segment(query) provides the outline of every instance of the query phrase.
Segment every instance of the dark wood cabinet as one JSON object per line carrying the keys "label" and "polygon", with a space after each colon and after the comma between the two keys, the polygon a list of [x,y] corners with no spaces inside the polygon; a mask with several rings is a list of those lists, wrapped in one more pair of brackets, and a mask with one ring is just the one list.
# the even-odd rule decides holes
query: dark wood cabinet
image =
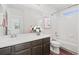
{"label": "dark wood cabinet", "polygon": [[38,40],[36,40],[31,42],[32,46],[32,55],[42,55],[42,40],[40,39]]}
{"label": "dark wood cabinet", "polygon": [[0,55],[10,55],[11,53],[11,47],[3,47],[5,48],[0,48]]}
{"label": "dark wood cabinet", "polygon": [[44,38],[42,42],[43,42],[42,46],[44,47],[42,48],[43,50],[42,49],[43,53],[42,51],[43,55],[49,55],[50,53],[50,38],[48,37],[49,38]]}
{"label": "dark wood cabinet", "polygon": [[15,55],[31,55],[31,49],[30,48],[16,52],[15,51]]}
{"label": "dark wood cabinet", "polygon": [[32,48],[32,55],[42,55],[42,45],[38,45],[33,47]]}
{"label": "dark wood cabinet", "polygon": [[32,46],[33,48],[33,46],[42,45],[42,39],[38,39],[40,40],[35,40],[31,42]]}
{"label": "dark wood cabinet", "polygon": [[31,43],[29,42],[24,43],[18,44],[14,46],[15,50],[15,52],[17,52],[23,50],[24,50],[31,47]]}
{"label": "dark wood cabinet", "polygon": [[50,38],[48,37],[49,38],[45,38],[32,41],[23,43],[17,44],[13,46],[8,47],[0,48],[0,55],[49,55],[50,51]]}
{"label": "dark wood cabinet", "polygon": [[47,43],[43,44],[43,55],[49,55],[50,53],[50,43]]}
{"label": "dark wood cabinet", "polygon": [[50,37],[46,37],[48,38],[43,38],[42,40],[43,44],[46,43],[50,42]]}
{"label": "dark wood cabinet", "polygon": [[17,55],[30,55],[31,53],[31,43],[29,42],[24,43],[18,44],[14,46],[14,54]]}

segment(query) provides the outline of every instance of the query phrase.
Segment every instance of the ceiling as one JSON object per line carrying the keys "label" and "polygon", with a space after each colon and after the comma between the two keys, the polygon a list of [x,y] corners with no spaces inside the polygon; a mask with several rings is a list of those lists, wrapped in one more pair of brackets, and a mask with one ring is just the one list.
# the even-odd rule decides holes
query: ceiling
{"label": "ceiling", "polygon": [[58,10],[58,11],[68,7],[73,5],[71,4],[45,4],[47,5],[43,4],[45,5],[41,5],[39,6],[47,7],[51,9]]}
{"label": "ceiling", "polygon": [[39,10],[43,12],[48,13],[50,14],[55,12],[58,11],[62,10],[68,7],[72,6],[72,4],[34,4],[26,5],[26,4],[22,6],[28,6],[35,9]]}
{"label": "ceiling", "polygon": [[27,7],[30,8],[31,8],[41,11],[41,12],[51,14],[57,11],[63,10],[65,8],[72,6],[72,4],[10,4],[6,6],[13,8],[12,7],[14,8],[23,9],[23,10],[27,8]]}

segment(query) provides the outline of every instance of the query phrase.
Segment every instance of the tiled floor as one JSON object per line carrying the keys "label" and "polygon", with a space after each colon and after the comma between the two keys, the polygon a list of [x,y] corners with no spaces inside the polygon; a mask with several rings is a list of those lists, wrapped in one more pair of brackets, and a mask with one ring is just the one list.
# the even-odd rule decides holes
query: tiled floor
{"label": "tiled floor", "polygon": [[56,54],[51,51],[50,50],[50,55],[76,55],[71,53],[70,52],[66,51],[65,50],[60,48],[60,54]]}

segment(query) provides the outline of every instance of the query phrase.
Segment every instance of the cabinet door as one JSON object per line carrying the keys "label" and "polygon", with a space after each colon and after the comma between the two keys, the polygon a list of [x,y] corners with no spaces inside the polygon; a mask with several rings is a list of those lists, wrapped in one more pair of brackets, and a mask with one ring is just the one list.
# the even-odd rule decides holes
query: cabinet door
{"label": "cabinet door", "polygon": [[15,50],[15,52],[16,52],[27,49],[31,47],[31,43],[29,42],[24,43],[18,44],[14,46]]}
{"label": "cabinet door", "polygon": [[5,48],[0,48],[0,55],[7,55],[11,54],[11,47],[3,47]]}
{"label": "cabinet door", "polygon": [[50,53],[50,42],[43,44],[43,55],[49,55]]}
{"label": "cabinet door", "polygon": [[42,45],[38,45],[33,47],[32,48],[32,55],[42,55]]}
{"label": "cabinet door", "polygon": [[51,42],[50,41],[50,37],[46,37],[48,38],[44,38],[42,39],[43,43]]}
{"label": "cabinet door", "polygon": [[31,49],[30,48],[28,49],[22,50],[18,52],[15,52],[15,55],[31,55]]}
{"label": "cabinet door", "polygon": [[42,45],[42,39],[38,39],[40,40],[35,40],[31,42],[32,46],[33,48],[33,46]]}

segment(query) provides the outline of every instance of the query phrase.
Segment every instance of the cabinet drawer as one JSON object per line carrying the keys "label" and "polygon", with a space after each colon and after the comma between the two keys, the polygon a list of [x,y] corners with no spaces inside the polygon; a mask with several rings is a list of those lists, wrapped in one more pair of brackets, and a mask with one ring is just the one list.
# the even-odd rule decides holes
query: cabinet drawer
{"label": "cabinet drawer", "polygon": [[43,43],[50,42],[50,37],[46,37],[48,38],[43,38]]}
{"label": "cabinet drawer", "polygon": [[25,50],[23,49],[30,48],[31,47],[31,43],[29,42],[25,43],[18,44],[14,46],[15,50],[16,51]]}
{"label": "cabinet drawer", "polygon": [[11,47],[3,47],[5,48],[0,48],[0,55],[4,55],[11,54]]}
{"label": "cabinet drawer", "polygon": [[32,41],[32,46],[36,46],[42,44],[42,40],[40,39],[38,40]]}
{"label": "cabinet drawer", "polygon": [[31,55],[31,49],[29,49],[31,48],[27,49],[17,52],[15,52],[15,55]]}

